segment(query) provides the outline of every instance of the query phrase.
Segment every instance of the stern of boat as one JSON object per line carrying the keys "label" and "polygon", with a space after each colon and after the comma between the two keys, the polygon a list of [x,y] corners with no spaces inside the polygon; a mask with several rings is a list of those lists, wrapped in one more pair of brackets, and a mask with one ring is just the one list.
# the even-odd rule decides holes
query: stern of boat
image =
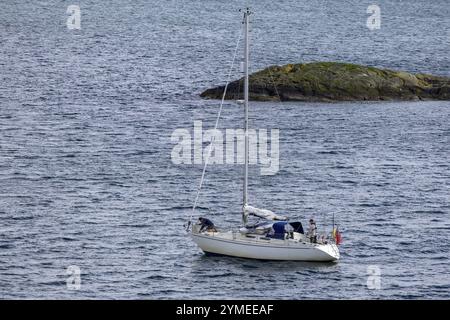
{"label": "stern of boat", "polygon": [[332,261],[338,261],[340,258],[340,254],[339,249],[337,245],[333,243],[329,243],[331,244],[319,245],[317,246],[317,250],[320,250],[321,252],[327,260]]}

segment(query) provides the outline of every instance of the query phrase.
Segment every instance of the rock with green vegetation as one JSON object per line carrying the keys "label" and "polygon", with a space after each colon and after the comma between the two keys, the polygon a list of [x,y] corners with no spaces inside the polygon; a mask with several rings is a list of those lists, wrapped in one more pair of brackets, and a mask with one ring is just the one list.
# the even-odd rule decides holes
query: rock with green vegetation
{"label": "rock with green vegetation", "polygon": [[[344,63],[330,62],[317,62],[302,64],[290,64],[282,66],[273,66],[249,75],[249,100],[268,101],[274,100],[291,101],[351,101],[404,100],[450,100],[450,78],[446,77],[410,73]],[[243,78],[230,82],[225,99],[243,99]],[[224,91],[224,86],[209,89],[200,94],[202,98],[221,99]]]}

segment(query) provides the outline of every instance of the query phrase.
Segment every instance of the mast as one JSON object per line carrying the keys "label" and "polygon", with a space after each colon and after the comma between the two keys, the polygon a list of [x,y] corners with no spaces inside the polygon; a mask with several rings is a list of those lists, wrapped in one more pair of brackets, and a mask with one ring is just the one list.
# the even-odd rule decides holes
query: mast
{"label": "mast", "polygon": [[[243,199],[243,208],[247,205],[248,201],[248,178],[249,146],[248,123],[249,92],[249,19],[250,11],[247,7],[244,14],[244,50],[244,70],[245,74],[244,89],[244,105],[245,113],[244,124],[245,138],[244,171]],[[243,222],[245,225],[245,213],[243,213]]]}

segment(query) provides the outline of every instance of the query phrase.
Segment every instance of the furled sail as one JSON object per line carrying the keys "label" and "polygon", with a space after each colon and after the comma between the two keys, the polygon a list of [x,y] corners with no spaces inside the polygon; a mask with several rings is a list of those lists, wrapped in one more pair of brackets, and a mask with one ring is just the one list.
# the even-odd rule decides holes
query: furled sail
{"label": "furled sail", "polygon": [[246,216],[251,215],[255,216],[269,220],[278,220],[285,221],[289,219],[287,217],[278,215],[271,211],[266,209],[261,209],[247,205],[245,205],[244,208],[244,215]]}

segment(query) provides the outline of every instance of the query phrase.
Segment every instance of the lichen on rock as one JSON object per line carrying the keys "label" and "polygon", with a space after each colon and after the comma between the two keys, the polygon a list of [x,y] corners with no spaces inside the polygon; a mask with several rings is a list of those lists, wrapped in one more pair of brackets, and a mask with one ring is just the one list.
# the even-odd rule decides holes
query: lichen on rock
{"label": "lichen on rock", "polygon": [[[371,101],[382,100],[450,100],[450,78],[423,74],[413,74],[401,71],[396,71],[346,63],[332,62],[315,62],[302,64],[289,64],[282,66],[271,66],[250,75],[249,80],[249,96],[250,100],[268,101],[272,100],[293,101],[362,101],[367,100]],[[243,99],[243,78],[230,82],[225,99]],[[221,99],[223,94],[224,86],[220,86],[203,91],[200,97],[215,99]]]}

